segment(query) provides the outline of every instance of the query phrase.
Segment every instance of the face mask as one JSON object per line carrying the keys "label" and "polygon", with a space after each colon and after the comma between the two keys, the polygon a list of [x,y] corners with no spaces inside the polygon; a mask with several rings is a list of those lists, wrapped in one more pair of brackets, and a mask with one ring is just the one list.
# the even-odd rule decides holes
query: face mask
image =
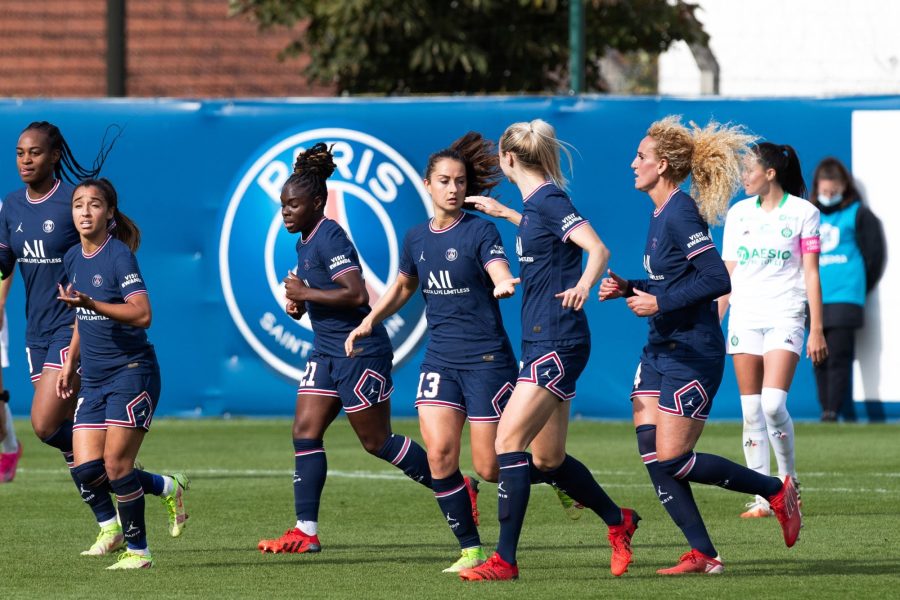
{"label": "face mask", "polygon": [[836,205],[840,203],[843,198],[842,194],[838,194],[834,196],[827,196],[823,194],[818,194],[818,201],[822,206],[831,207]]}

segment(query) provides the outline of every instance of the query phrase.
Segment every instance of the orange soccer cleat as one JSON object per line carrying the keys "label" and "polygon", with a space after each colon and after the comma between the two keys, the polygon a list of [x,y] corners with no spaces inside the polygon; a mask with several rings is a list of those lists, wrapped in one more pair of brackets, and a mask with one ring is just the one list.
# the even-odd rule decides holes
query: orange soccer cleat
{"label": "orange soccer cleat", "polygon": [[313,553],[321,551],[321,546],[319,541],[317,535],[308,536],[296,528],[286,531],[279,539],[261,540],[258,545],[258,549],[264,553]]}
{"label": "orange soccer cleat", "polygon": [[784,479],[782,488],[776,495],[769,497],[769,503],[782,528],[784,539],[787,547],[791,547],[797,542],[802,524],[802,515],[800,511],[798,493],[792,478],[789,474]]}
{"label": "orange soccer cleat", "polygon": [[695,573],[702,574],[720,574],[724,572],[724,566],[719,556],[713,558],[706,555],[695,549],[692,549],[681,556],[678,564],[670,568],[657,570],[657,573],[663,575],[672,575],[691,574]]}
{"label": "orange soccer cleat", "polygon": [[465,581],[487,581],[510,580],[518,579],[518,569],[517,565],[511,565],[504,560],[495,552],[486,562],[476,567],[464,570],[460,572],[460,578]]}
{"label": "orange soccer cleat", "polygon": [[477,527],[479,524],[479,512],[477,506],[477,502],[479,491],[479,481],[473,477],[465,476],[464,480],[471,504],[473,521]]}
{"label": "orange soccer cleat", "polygon": [[608,528],[608,538],[612,551],[610,569],[613,575],[618,577],[626,572],[633,556],[631,545],[631,541],[641,518],[633,509],[622,508],[623,523]]}

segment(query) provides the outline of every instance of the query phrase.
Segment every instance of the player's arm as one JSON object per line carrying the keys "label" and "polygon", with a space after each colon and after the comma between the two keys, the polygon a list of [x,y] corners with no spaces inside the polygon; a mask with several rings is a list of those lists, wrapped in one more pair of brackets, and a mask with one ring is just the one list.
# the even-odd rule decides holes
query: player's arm
{"label": "player's arm", "polygon": [[520,213],[492,198],[484,196],[467,196],[464,203],[467,208],[471,208],[492,217],[505,219],[518,227],[522,217]]}
{"label": "player's arm", "polygon": [[397,278],[375,305],[372,310],[348,336],[345,342],[345,351],[348,357],[352,355],[354,342],[358,339],[370,336],[372,331],[373,327],[398,311],[405,305],[418,289],[418,278],[400,272]]}
{"label": "player's arm", "polygon": [[521,282],[521,278],[513,277],[507,261],[503,260],[494,260],[487,265],[486,270],[494,286],[493,294],[495,298],[501,299],[513,296],[515,292],[515,286]]}
{"label": "player's arm", "polygon": [[325,290],[308,287],[302,280],[290,273],[284,280],[286,298],[296,303],[313,302],[319,304],[336,308],[356,308],[368,304],[369,296],[359,268],[353,268],[346,271],[332,280],[339,286],[337,288]]}
{"label": "player's arm", "polygon": [[610,253],[588,221],[583,221],[572,231],[567,240],[578,246],[588,253],[588,259],[580,279],[573,287],[555,295],[556,298],[562,298],[562,307],[580,310],[589,296],[590,290],[597,282],[607,267],[610,257]]}
{"label": "player's arm", "polygon": [[[718,298],[717,303],[720,324],[723,321],[730,305],[730,297],[731,293],[730,292]],[[724,263],[730,279],[732,275],[737,263],[736,261],[726,260]]]}
{"label": "player's arm", "polygon": [[57,380],[57,394],[59,398],[68,399],[75,393],[74,390],[78,388],[77,381],[78,377],[77,370],[80,363],[80,336],[78,326],[78,320],[75,319],[73,334],[69,346],[68,352]]}
{"label": "player's arm", "polygon": [[0,207],[0,279],[5,280],[10,279],[13,273],[16,260],[17,260],[15,255],[10,247],[9,232],[5,211]]}
{"label": "player's arm", "polygon": [[811,252],[802,254],[803,273],[806,286],[810,320],[810,331],[807,343],[807,349],[806,354],[816,366],[827,358],[828,352],[825,340],[823,326],[823,308],[821,287],[819,271],[819,252]]}
{"label": "player's arm", "polygon": [[124,303],[113,303],[98,301],[77,290],[70,283],[65,289],[58,284],[59,295],[57,299],[63,302],[72,308],[82,307],[121,323],[141,328],[149,328],[152,320],[152,312],[148,296],[145,291],[129,294]]}

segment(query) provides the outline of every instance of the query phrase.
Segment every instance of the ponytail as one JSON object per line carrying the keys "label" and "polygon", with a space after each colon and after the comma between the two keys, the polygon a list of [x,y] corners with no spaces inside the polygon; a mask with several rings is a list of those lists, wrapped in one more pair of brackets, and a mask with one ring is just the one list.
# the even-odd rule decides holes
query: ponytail
{"label": "ponytail", "polygon": [[656,142],[655,153],[658,159],[665,159],[668,164],[663,176],[678,185],[691,176],[691,193],[704,220],[711,225],[718,224],[727,212],[729,202],[741,186],[741,162],[757,137],[746,132],[745,128],[739,125],[721,124],[711,120],[703,129],[692,122],[690,130],[682,124],[679,116],[671,115],[652,124],[646,134]]}
{"label": "ponytail", "polygon": [[541,119],[536,119],[529,122],[515,122],[506,129],[500,140],[500,151],[513,153],[517,159],[526,169],[539,172],[545,177],[550,179],[559,189],[565,189],[568,182],[562,172],[560,154],[565,154],[568,160],[571,172],[572,158],[566,144],[557,138],[555,130],[552,125]]}
{"label": "ponytail", "polygon": [[328,194],[326,181],[336,169],[331,148],[320,142],[298,155],[295,164],[293,173],[284,184],[282,189],[290,188],[297,188],[305,194],[315,198],[321,198],[323,207],[327,199]]}
{"label": "ponytail", "polygon": [[479,195],[487,195],[499,182],[500,177],[499,160],[495,146],[492,141],[486,139],[478,132],[469,132],[452,143],[450,147],[436,152],[429,156],[424,175],[424,179],[429,180],[436,165],[441,159],[450,159],[458,161],[464,165],[466,173],[466,195],[472,196]]}
{"label": "ponytail", "polygon": [[794,196],[802,198],[806,198],[807,188],[802,173],[799,158],[795,150],[790,145],[778,145],[768,142],[763,142],[756,145],[753,150],[760,164],[766,169],[775,169],[777,183],[788,193]]}

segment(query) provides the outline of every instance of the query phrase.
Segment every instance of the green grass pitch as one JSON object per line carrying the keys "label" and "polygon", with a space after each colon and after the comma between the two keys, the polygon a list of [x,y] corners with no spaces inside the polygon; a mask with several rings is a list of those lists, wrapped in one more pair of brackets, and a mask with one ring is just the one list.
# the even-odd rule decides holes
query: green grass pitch
{"label": "green grass pitch", "polygon": [[[106,572],[113,559],[80,557],[97,532],[88,509],[81,502],[57,452],[37,442],[24,420],[16,423],[26,449],[15,482],[0,486],[0,594],[4,598],[356,598],[653,598],[872,598],[895,597],[900,583],[900,427],[892,425],[797,424],[798,463],[806,524],[794,549],[785,548],[776,519],[741,520],[738,516],[748,498],[716,488],[694,486],[695,494],[727,571],[722,576],[657,577],[655,569],[673,565],[687,546],[659,503],[638,457],[632,429],[628,423],[572,422],[568,450],[587,464],[617,502],[637,509],[644,518],[634,540],[635,559],[626,575],[615,579],[609,572],[609,551],[602,522],[591,513],[576,521],[567,520],[549,486],[534,486],[519,551],[521,576],[517,582],[464,583],[440,570],[455,561],[459,550],[430,492],[362,450],[345,420],[337,420],[326,437],[329,471],[320,518],[320,555],[262,555],[255,547],[261,537],[275,537],[293,525],[291,424],[286,420],[181,421],[160,419],[147,438],[140,457],[148,471],[186,470],[193,480],[185,502],[191,516],[182,538],[168,538],[164,510],[156,498],[147,496],[148,536],[155,560],[154,569],[140,572]],[[742,461],[739,423],[711,423],[697,448]],[[495,485],[484,484],[481,492],[482,540],[490,552],[497,537]],[[395,429],[419,439],[415,421],[395,421]],[[463,465],[471,473],[465,449]]]}

